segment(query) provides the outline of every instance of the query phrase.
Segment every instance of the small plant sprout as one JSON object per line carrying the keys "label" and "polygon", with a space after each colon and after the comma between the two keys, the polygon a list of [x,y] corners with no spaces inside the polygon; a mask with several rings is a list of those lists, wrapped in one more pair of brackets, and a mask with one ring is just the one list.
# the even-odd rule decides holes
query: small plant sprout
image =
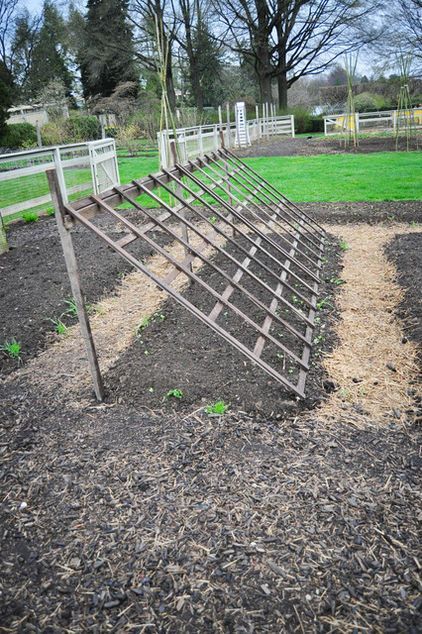
{"label": "small plant sprout", "polygon": [[334,284],[337,286],[339,286],[346,283],[345,280],[342,279],[338,277],[333,277],[329,279],[330,283]]}
{"label": "small plant sprout", "polygon": [[150,323],[150,319],[149,317],[145,317],[143,318],[142,318],[138,325],[136,329],[137,334],[139,334],[146,328],[147,328]]}
{"label": "small plant sprout", "polygon": [[21,344],[14,338],[9,341],[7,341],[2,345],[0,346],[0,350],[4,352],[9,358],[19,360],[20,362],[21,358],[20,354],[21,352]]}
{"label": "small plant sprout", "polygon": [[77,315],[77,310],[76,301],[72,298],[65,300],[65,304],[68,306],[67,310],[62,314],[67,315],[74,317],[78,316]]}
{"label": "small plant sprout", "polygon": [[182,390],[175,388],[170,390],[169,390],[166,395],[166,397],[167,399],[172,398],[178,399],[178,400],[182,399],[184,395]]}
{"label": "small plant sprout", "polygon": [[350,246],[349,245],[346,241],[342,240],[341,239],[339,245],[341,250],[344,252],[348,250],[349,250]]}
{"label": "small plant sprout", "polygon": [[36,212],[32,211],[27,211],[22,214],[22,217],[25,223],[30,223],[37,222],[38,220],[38,215]]}
{"label": "small plant sprout", "polygon": [[217,221],[217,217],[213,215],[209,217],[209,222],[214,225]]}
{"label": "small plant sprout", "polygon": [[327,307],[332,307],[332,305],[329,297],[326,297],[317,302],[316,307],[318,311],[322,310]]}
{"label": "small plant sprout", "polygon": [[60,318],[56,318],[58,319],[51,319],[50,321],[54,324],[55,330],[58,335],[66,335],[68,332],[68,327],[62,322]]}
{"label": "small plant sprout", "polygon": [[208,405],[205,407],[205,411],[207,414],[216,415],[224,415],[229,407],[230,406],[223,401],[221,400],[214,403],[215,404]]}

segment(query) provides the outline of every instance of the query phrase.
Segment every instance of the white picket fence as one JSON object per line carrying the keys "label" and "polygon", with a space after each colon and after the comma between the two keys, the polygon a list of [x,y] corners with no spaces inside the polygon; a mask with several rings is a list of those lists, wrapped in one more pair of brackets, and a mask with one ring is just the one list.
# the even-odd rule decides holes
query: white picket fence
{"label": "white picket fence", "polygon": [[58,146],[0,155],[0,214],[3,218],[30,210],[38,210],[49,205],[51,201],[47,179],[44,174],[49,169],[56,168],[65,200],[76,193],[86,192],[98,194],[120,183],[115,143],[114,139],[108,139]]}
{"label": "white picket fence", "polygon": [[[167,169],[175,164],[175,160],[185,163],[208,152],[215,151],[221,147],[223,137],[225,147],[230,149],[244,145],[240,138],[235,122],[203,125],[173,130],[165,130],[157,134],[161,168]],[[246,146],[261,139],[265,139],[275,135],[282,135],[295,136],[293,115],[285,116],[266,116],[246,121]],[[177,157],[175,157],[172,148],[172,141],[176,141]]]}
{"label": "white picket fence", "polygon": [[356,113],[352,116],[343,113],[324,116],[324,132],[326,136],[334,134],[339,134],[349,129],[359,132],[396,130],[397,125],[403,125],[406,121],[411,121],[414,126],[418,128],[422,128],[422,108],[415,108],[407,111],[400,111],[394,110],[360,113]]}

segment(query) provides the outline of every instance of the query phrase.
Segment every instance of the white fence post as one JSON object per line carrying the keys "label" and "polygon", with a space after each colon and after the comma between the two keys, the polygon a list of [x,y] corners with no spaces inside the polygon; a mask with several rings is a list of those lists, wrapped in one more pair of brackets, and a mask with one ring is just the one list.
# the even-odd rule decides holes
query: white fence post
{"label": "white fence post", "polygon": [[204,153],[203,143],[202,132],[202,126],[199,126],[198,134],[198,138],[199,154],[201,157]]}
{"label": "white fence post", "polygon": [[231,147],[231,142],[230,121],[230,106],[229,102],[227,102],[226,107],[226,117],[227,121],[226,126],[227,135],[226,144],[228,149],[232,148]]}
{"label": "white fence post", "polygon": [[213,131],[214,151],[216,151],[217,152],[219,148],[218,129],[217,123],[216,125],[215,123]]}
{"label": "white fence post", "polygon": [[60,189],[62,194],[63,202],[66,203],[68,202],[68,197],[66,184],[64,176],[63,168],[61,160],[60,149],[59,147],[54,147],[54,161],[58,180]]}
{"label": "white fence post", "polygon": [[294,115],[290,115],[291,127],[291,134],[292,138],[295,138],[295,126]]}

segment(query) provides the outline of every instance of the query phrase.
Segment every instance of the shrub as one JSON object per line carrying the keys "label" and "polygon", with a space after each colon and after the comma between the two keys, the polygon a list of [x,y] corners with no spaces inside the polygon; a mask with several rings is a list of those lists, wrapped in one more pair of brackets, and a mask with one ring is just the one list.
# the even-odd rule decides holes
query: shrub
{"label": "shrub", "polygon": [[98,139],[100,136],[101,129],[100,124],[96,116],[77,113],[72,113],[69,118],[64,120],[64,125],[65,135],[68,143],[93,140]]}
{"label": "shrub", "polygon": [[355,110],[358,112],[369,112],[374,111],[381,110],[387,107],[386,99],[381,95],[373,93],[367,92],[363,92],[357,95],[356,95],[354,100]]}
{"label": "shrub", "polygon": [[37,139],[36,128],[32,125],[28,123],[18,123],[14,124],[10,124],[6,126],[6,131],[0,139],[0,146],[1,146],[13,149],[17,149],[25,147],[34,147],[37,143]]}
{"label": "shrub", "polygon": [[309,122],[309,129],[305,131],[312,133],[315,133],[324,132],[324,121],[322,117],[318,116],[311,116]]}
{"label": "shrub", "polygon": [[41,136],[43,145],[47,146],[64,144],[66,142],[66,138],[65,131],[63,125],[63,120],[55,120],[57,121],[47,123],[42,126],[41,131]]}
{"label": "shrub", "polygon": [[281,110],[280,114],[285,115],[294,115],[295,125],[295,132],[299,134],[308,132],[310,130],[311,124],[310,125],[311,116],[310,112],[305,108],[301,106],[297,106],[293,107],[290,107],[285,110]]}
{"label": "shrub", "polygon": [[99,122],[95,116],[76,113],[72,113],[70,117],[58,119],[49,122],[42,127],[41,132],[43,145],[58,145],[93,140],[99,138],[100,134],[100,126]]}

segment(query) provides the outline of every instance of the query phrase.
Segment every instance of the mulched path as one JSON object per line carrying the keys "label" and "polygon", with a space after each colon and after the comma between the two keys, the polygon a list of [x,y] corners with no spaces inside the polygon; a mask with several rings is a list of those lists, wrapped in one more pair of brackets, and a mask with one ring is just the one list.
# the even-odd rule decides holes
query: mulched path
{"label": "mulched path", "polygon": [[[368,153],[377,152],[396,151],[396,145],[395,138],[391,136],[382,137],[378,136],[369,137],[360,139],[358,148],[344,146],[344,141],[327,137],[321,137],[310,135],[307,137],[280,137],[261,140],[248,148],[235,151],[241,157],[282,156],[307,156],[323,154],[356,153]],[[406,150],[404,139],[400,139],[399,149]],[[419,150],[422,144],[419,138]],[[412,149],[417,150],[416,144]]]}
{"label": "mulched path", "polygon": [[3,445],[1,481],[5,496],[2,508],[1,624],[12,632],[188,632],[351,632],[355,631],[416,632],[420,629],[422,604],[419,591],[420,558],[419,509],[421,461],[418,451],[418,428],[397,426],[393,421],[382,428],[359,430],[349,425],[327,426],[318,421],[293,418],[278,422],[241,415],[212,418],[205,416],[167,417],[146,415],[126,406],[88,408],[82,412],[63,408],[52,414],[33,403],[8,431],[8,443]]}

